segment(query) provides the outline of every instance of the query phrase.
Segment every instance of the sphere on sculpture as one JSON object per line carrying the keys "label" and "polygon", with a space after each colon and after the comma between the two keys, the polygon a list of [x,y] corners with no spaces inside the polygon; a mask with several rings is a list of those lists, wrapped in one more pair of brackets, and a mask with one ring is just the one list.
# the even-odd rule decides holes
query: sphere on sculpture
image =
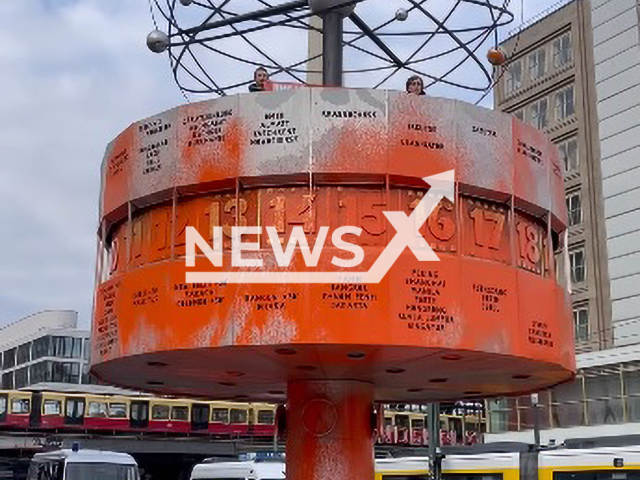
{"label": "sphere on sculpture", "polygon": [[148,34],[146,41],[147,46],[152,52],[157,53],[161,53],[165,51],[169,47],[170,43],[169,38],[167,34],[159,30],[155,30]]}
{"label": "sphere on sculpture", "polygon": [[402,22],[407,20],[408,16],[408,12],[406,9],[400,8],[402,9],[398,9],[395,14],[395,19]]}
{"label": "sphere on sculpture", "polygon": [[502,66],[506,61],[506,55],[504,51],[497,47],[496,47],[489,50],[487,54],[487,58],[490,63],[495,66]]}

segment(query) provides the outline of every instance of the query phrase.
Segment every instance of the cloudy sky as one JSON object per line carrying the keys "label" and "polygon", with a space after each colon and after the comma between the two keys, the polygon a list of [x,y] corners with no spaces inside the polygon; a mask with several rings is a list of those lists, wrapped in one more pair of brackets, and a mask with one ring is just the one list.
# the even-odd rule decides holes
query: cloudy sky
{"label": "cloudy sky", "polygon": [[[147,0],[0,0],[0,327],[35,312],[50,309],[71,309],[79,312],[81,326],[89,327],[92,306],[99,185],[99,168],[106,144],[131,122],[185,102],[170,73],[166,56],[150,54],[145,45],[145,37],[153,27]],[[524,0],[524,18],[529,18],[552,5],[556,0]],[[511,9],[519,23],[521,0],[512,0]]]}

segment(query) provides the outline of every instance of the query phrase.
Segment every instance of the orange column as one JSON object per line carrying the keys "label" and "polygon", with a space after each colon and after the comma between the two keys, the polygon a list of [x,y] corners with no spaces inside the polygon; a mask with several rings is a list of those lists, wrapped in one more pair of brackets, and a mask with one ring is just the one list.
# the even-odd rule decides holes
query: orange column
{"label": "orange column", "polygon": [[373,396],[373,385],[365,382],[346,380],[300,380],[289,382],[288,389],[287,445],[286,447],[287,480],[372,480],[374,476],[374,457],[372,428]]}

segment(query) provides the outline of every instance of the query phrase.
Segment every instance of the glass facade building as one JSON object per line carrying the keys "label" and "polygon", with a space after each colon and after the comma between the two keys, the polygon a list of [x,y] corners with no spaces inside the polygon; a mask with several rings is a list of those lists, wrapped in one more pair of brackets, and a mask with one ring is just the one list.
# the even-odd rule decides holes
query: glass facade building
{"label": "glass facade building", "polygon": [[88,376],[89,339],[81,337],[47,335],[3,352],[2,373],[1,389],[17,389],[44,382],[78,383],[90,383]]}
{"label": "glass facade building", "polygon": [[[548,429],[608,425],[640,422],[640,361],[586,368],[580,370],[574,382],[540,393],[538,397],[540,429]],[[488,432],[497,433],[532,430],[534,426],[534,407],[529,396],[514,398],[505,398],[488,401]]]}
{"label": "glass facade building", "polygon": [[0,330],[0,389],[18,389],[41,383],[65,383],[72,384],[91,383],[88,375],[90,346],[89,332],[75,329],[77,317],[75,312],[45,312],[27,318]]}

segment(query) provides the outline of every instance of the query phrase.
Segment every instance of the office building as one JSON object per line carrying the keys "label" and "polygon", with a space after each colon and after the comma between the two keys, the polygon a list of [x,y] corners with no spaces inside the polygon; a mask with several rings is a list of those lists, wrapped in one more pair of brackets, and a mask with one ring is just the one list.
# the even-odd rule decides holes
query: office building
{"label": "office building", "polygon": [[88,369],[90,348],[89,341],[89,331],[77,330],[77,313],[72,311],[46,311],[32,315],[0,329],[0,369],[2,389],[16,389],[28,387],[36,384],[49,382],[72,384],[89,383]]}
{"label": "office building", "polygon": [[578,353],[604,349],[612,346],[610,293],[600,159],[600,148],[597,134],[598,126],[596,107],[593,48],[591,30],[591,13],[588,1],[574,0],[563,5],[545,16],[536,18],[524,25],[501,45],[510,60],[505,68],[495,71],[499,79],[494,94],[494,108],[510,113],[542,130],[558,147],[564,164],[566,198],[569,225],[567,246],[572,290],[573,316],[575,327],[576,349]]}

